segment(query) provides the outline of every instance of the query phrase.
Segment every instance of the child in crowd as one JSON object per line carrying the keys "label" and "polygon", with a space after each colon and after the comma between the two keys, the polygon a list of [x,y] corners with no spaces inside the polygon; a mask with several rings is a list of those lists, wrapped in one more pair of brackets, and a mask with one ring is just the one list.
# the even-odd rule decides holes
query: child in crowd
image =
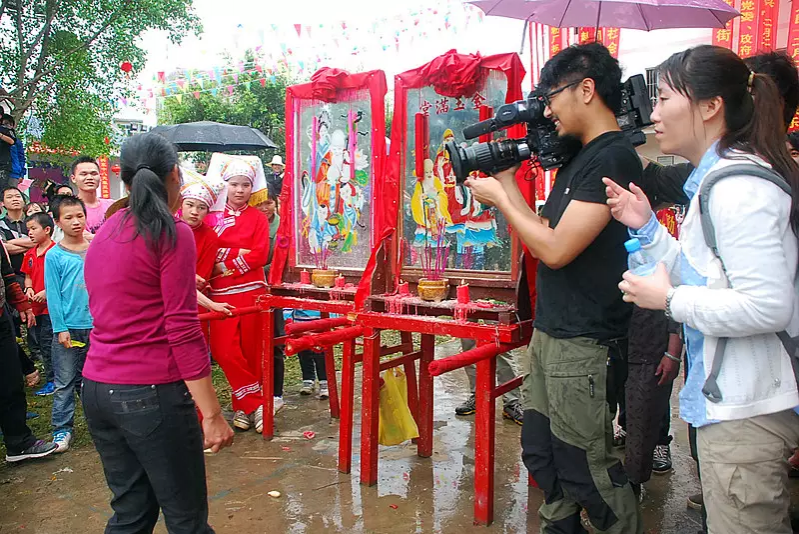
{"label": "child in crowd", "polygon": [[219,194],[224,186],[224,182],[210,180],[193,171],[182,169],[183,184],[181,190],[182,203],[181,208],[181,217],[192,229],[197,252],[197,267],[196,272],[198,291],[198,303],[209,311],[229,314],[233,306],[226,303],[216,303],[209,298],[201,291],[207,286],[213,271],[216,256],[219,250],[219,240],[215,231],[204,222],[211,207],[215,204]]}
{"label": "child in crowd", "polygon": [[78,197],[61,196],[53,207],[54,218],[64,234],[63,240],[45,255],[45,285],[47,304],[54,334],[52,349],[52,359],[55,372],[55,389],[52,414],[52,421],[54,441],[58,447],[57,452],[67,451],[72,438],[74,423],[75,393],[81,394],[77,386],[81,383],[83,367],[90,343],[89,338],[93,323],[89,310],[88,295],[84,278],[84,264],[89,242],[84,236],[86,225],[86,207]]}
{"label": "child in crowd", "polygon": [[[319,382],[319,386],[318,399],[327,399],[329,395],[328,383],[325,362],[325,354],[322,352],[317,352],[313,350],[305,350],[298,353],[302,375],[302,386],[300,390],[300,395],[312,395],[314,392],[316,378]],[[285,311],[286,318],[298,322],[314,320],[321,318],[319,312],[296,309]]]}
{"label": "child in crowd", "polygon": [[54,376],[52,361],[52,348],[53,334],[51,321],[48,313],[45,286],[45,255],[55,244],[51,238],[54,226],[53,220],[47,213],[35,212],[26,219],[29,237],[35,244],[34,248],[27,251],[24,257],[21,270],[25,275],[25,295],[31,303],[36,323],[32,328],[33,336],[38,343],[45,371],[45,385],[34,394],[38,396],[52,395],[55,391]]}
{"label": "child in crowd", "polygon": [[28,217],[32,216],[35,213],[42,213],[45,211],[42,206],[42,205],[36,202],[32,202],[25,206],[24,211],[25,216]]}
{"label": "child in crowd", "polygon": [[267,260],[267,264],[264,269],[266,277],[268,276],[276,244],[275,239],[280,223],[280,217],[278,213],[278,198],[274,193],[270,191],[265,201],[258,204],[256,208],[267,217],[269,224],[269,237],[270,243],[269,254]]}

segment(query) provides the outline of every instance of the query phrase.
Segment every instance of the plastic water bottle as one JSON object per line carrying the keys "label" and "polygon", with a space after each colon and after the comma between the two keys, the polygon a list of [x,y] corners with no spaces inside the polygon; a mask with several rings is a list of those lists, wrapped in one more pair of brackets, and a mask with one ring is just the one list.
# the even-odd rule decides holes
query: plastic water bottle
{"label": "plastic water bottle", "polygon": [[657,263],[650,258],[642,248],[639,239],[633,238],[624,243],[625,248],[629,254],[628,259],[628,266],[630,271],[637,276],[650,276],[657,270]]}

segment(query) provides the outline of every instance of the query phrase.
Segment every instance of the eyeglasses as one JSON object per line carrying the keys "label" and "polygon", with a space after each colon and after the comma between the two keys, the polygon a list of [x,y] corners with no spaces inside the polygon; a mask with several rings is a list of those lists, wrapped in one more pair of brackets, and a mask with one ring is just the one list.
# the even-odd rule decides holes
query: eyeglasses
{"label": "eyeglasses", "polygon": [[543,101],[547,107],[551,107],[551,102],[554,97],[565,90],[578,85],[581,81],[575,81],[555,90],[548,93],[542,95],[541,97]]}

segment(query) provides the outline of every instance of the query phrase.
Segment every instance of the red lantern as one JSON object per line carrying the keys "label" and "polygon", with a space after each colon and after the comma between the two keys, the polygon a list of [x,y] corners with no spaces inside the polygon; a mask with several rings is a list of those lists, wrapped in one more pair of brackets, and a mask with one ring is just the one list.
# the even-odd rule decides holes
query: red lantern
{"label": "red lantern", "polygon": [[116,174],[120,174],[119,173],[121,169],[119,165],[113,165],[110,170]]}
{"label": "red lantern", "polygon": [[133,70],[133,66],[131,62],[127,61],[123,61],[120,66],[121,70],[127,74],[131,72]]}

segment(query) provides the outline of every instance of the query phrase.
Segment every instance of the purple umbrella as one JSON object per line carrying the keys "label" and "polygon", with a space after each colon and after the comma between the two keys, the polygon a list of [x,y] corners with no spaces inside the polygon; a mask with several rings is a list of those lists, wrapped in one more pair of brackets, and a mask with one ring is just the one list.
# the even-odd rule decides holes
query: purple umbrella
{"label": "purple umbrella", "polygon": [[644,30],[648,31],[657,29],[676,28],[723,28],[728,21],[740,14],[722,0],[467,0],[484,11],[485,15],[513,18],[540,23],[555,27],[613,27]]}

